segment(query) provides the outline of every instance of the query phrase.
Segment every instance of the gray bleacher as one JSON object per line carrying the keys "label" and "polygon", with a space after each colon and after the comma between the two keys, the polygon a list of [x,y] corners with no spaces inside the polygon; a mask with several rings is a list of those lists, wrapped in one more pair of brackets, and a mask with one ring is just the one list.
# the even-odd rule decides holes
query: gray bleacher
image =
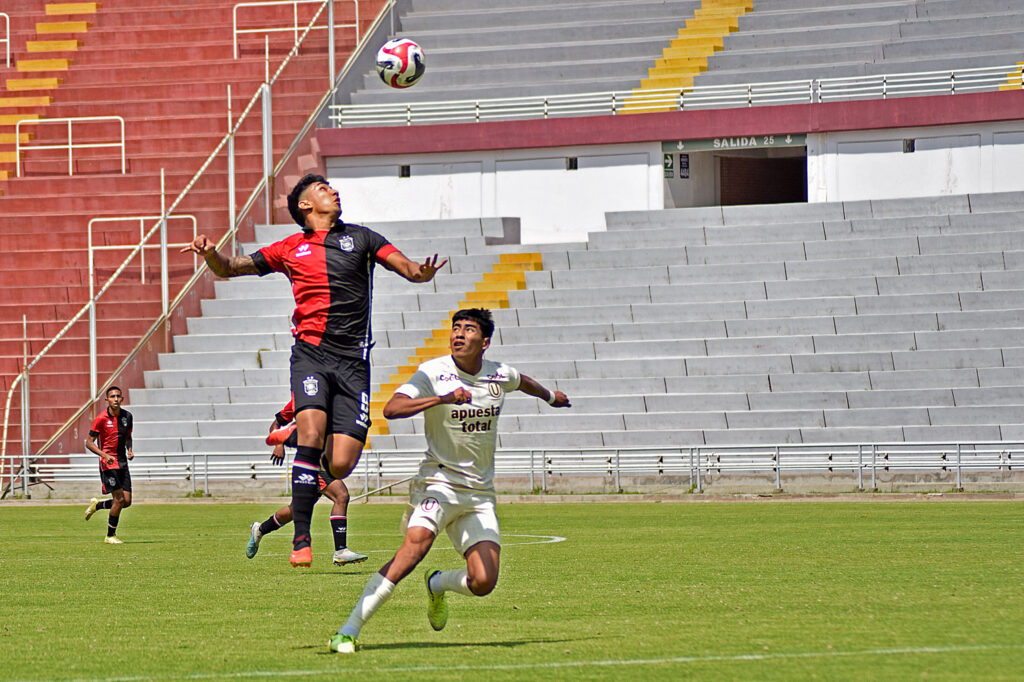
{"label": "gray bleacher", "polygon": [[802,0],[758,0],[751,11],[739,19],[739,30],[725,38],[723,49],[709,58],[707,71],[696,78],[694,85],[700,86],[906,73],[1010,65],[1024,59],[1023,20],[1020,3],[1009,0],[843,0],[827,4]]}
{"label": "gray bleacher", "polygon": [[626,3],[604,0],[462,0],[413,0],[412,10],[400,17],[400,29],[395,37],[412,39],[424,48],[427,67],[425,77],[413,88],[395,91],[382,83],[374,70],[364,74],[362,86],[350,96],[352,104],[365,104],[562,94],[633,89],[677,32],[700,5],[699,0],[636,0]]}
{"label": "gray bleacher", "polygon": [[[575,408],[557,412],[519,393],[509,398],[498,436],[503,448],[537,448],[752,443],[1010,440],[1024,434],[1024,232],[1024,193],[840,203],[676,209],[608,214],[608,231],[593,233],[588,243],[538,246],[546,269],[527,273],[527,289],[510,293],[510,308],[494,311],[498,327],[489,355],[571,395]],[[259,454],[272,416],[286,400],[291,296],[286,280],[275,276],[218,282],[216,299],[203,302],[203,317],[188,320],[189,335],[175,338],[176,353],[161,356],[160,369],[146,373],[146,388],[128,392],[137,423],[136,451],[150,453],[233,452]],[[486,244],[480,220],[374,225],[412,256],[428,256],[434,243],[450,246],[451,264],[430,284],[419,287],[381,270],[376,278],[373,385],[375,389],[410,356],[500,253],[528,246]],[[375,448],[421,449],[423,427],[419,419],[391,421],[391,435],[373,438]],[[287,227],[261,227],[257,237],[268,242],[292,230]]]}

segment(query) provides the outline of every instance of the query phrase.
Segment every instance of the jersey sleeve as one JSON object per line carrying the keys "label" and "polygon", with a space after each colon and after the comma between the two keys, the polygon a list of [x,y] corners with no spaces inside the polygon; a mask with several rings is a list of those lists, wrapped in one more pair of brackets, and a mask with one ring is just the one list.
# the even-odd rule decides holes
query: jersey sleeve
{"label": "jersey sleeve", "polygon": [[99,414],[94,420],[90,428],[89,435],[92,437],[97,437],[100,433],[100,429],[105,418],[104,414]]}
{"label": "jersey sleeve", "polygon": [[499,374],[507,378],[501,383],[502,388],[507,392],[514,391],[520,387],[520,373],[513,367],[502,363],[499,368]]}
{"label": "jersey sleeve", "polygon": [[285,259],[290,247],[286,244],[286,240],[282,240],[260,249],[250,254],[254,264],[260,276],[263,276],[272,272],[286,272],[285,264]]}
{"label": "jersey sleeve", "polygon": [[129,412],[126,411],[127,421],[126,435],[129,439],[131,437],[133,428],[133,415]]}
{"label": "jersey sleeve", "polygon": [[408,381],[395,391],[413,399],[434,396],[435,392],[431,381],[427,374],[421,369],[416,371]]}
{"label": "jersey sleeve", "polygon": [[378,263],[383,264],[389,255],[399,250],[391,244],[385,237],[374,231],[368,228],[365,228],[367,236],[367,248],[369,253],[373,254]]}

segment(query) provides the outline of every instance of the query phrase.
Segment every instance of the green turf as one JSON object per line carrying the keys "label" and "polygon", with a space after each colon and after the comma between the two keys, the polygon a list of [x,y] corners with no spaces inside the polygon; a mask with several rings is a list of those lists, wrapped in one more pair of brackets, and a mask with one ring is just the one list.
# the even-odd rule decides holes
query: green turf
{"label": "green turf", "polygon": [[[370,554],[370,561],[343,570],[331,566],[327,507],[319,505],[314,520],[315,565],[306,571],[288,566],[290,528],[267,537],[253,561],[243,556],[250,522],[267,518],[274,506],[218,504],[136,505],[123,514],[120,546],[103,545],[106,511],[83,522],[81,506],[0,507],[0,573],[3,583],[0,631],[0,679],[194,679],[251,678],[325,679],[354,674],[371,679],[769,679],[1024,679],[1024,504],[1011,502],[846,502],[842,503],[526,504],[499,506],[505,539],[501,581],[492,596],[475,599],[451,595],[449,627],[435,634],[426,622],[421,570],[412,575],[363,631],[357,656],[329,655],[325,642],[346,617],[366,580],[397,548],[400,505],[355,505],[351,512],[352,548]],[[457,567],[461,560],[443,537],[422,567]],[[537,545],[534,536],[563,536],[564,542]]]}

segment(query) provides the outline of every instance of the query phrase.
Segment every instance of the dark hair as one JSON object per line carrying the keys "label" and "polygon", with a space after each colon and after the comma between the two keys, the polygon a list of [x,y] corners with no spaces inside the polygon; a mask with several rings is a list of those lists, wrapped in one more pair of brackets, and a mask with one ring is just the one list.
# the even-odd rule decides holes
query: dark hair
{"label": "dark hair", "polygon": [[330,184],[323,176],[316,174],[307,174],[299,180],[288,195],[288,209],[290,214],[294,220],[300,227],[305,228],[305,216],[298,206],[300,198],[304,191],[311,185],[318,183]]}
{"label": "dark hair", "polygon": [[461,309],[453,315],[452,322],[453,325],[460,320],[474,321],[478,324],[484,338],[491,338],[495,327],[492,314],[488,309],[479,308]]}
{"label": "dark hair", "polygon": [[123,391],[120,387],[115,385],[111,385],[106,389],[105,393],[105,397],[109,397],[110,391],[117,391],[123,395]]}

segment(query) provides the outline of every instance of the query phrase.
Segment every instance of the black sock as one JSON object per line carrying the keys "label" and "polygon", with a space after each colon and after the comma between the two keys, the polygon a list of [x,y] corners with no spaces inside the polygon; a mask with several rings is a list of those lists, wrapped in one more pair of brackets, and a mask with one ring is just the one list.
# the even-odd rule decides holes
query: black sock
{"label": "black sock", "polygon": [[331,515],[330,522],[332,528],[336,552],[347,547],[347,516],[339,516]]}
{"label": "black sock", "polygon": [[97,510],[104,509],[108,510],[112,508],[113,504],[113,499],[106,499],[102,501],[97,505]]}
{"label": "black sock", "polygon": [[261,524],[259,529],[261,534],[264,535],[279,529],[283,525],[278,520],[275,513]]}
{"label": "black sock", "polygon": [[119,516],[108,516],[108,522],[107,537],[115,536],[119,520]]}
{"label": "black sock", "polygon": [[294,527],[293,548],[297,550],[311,545],[310,529],[312,512],[316,501],[319,496],[318,475],[318,460],[321,450],[317,448],[305,446],[298,446],[292,469],[292,508]]}

